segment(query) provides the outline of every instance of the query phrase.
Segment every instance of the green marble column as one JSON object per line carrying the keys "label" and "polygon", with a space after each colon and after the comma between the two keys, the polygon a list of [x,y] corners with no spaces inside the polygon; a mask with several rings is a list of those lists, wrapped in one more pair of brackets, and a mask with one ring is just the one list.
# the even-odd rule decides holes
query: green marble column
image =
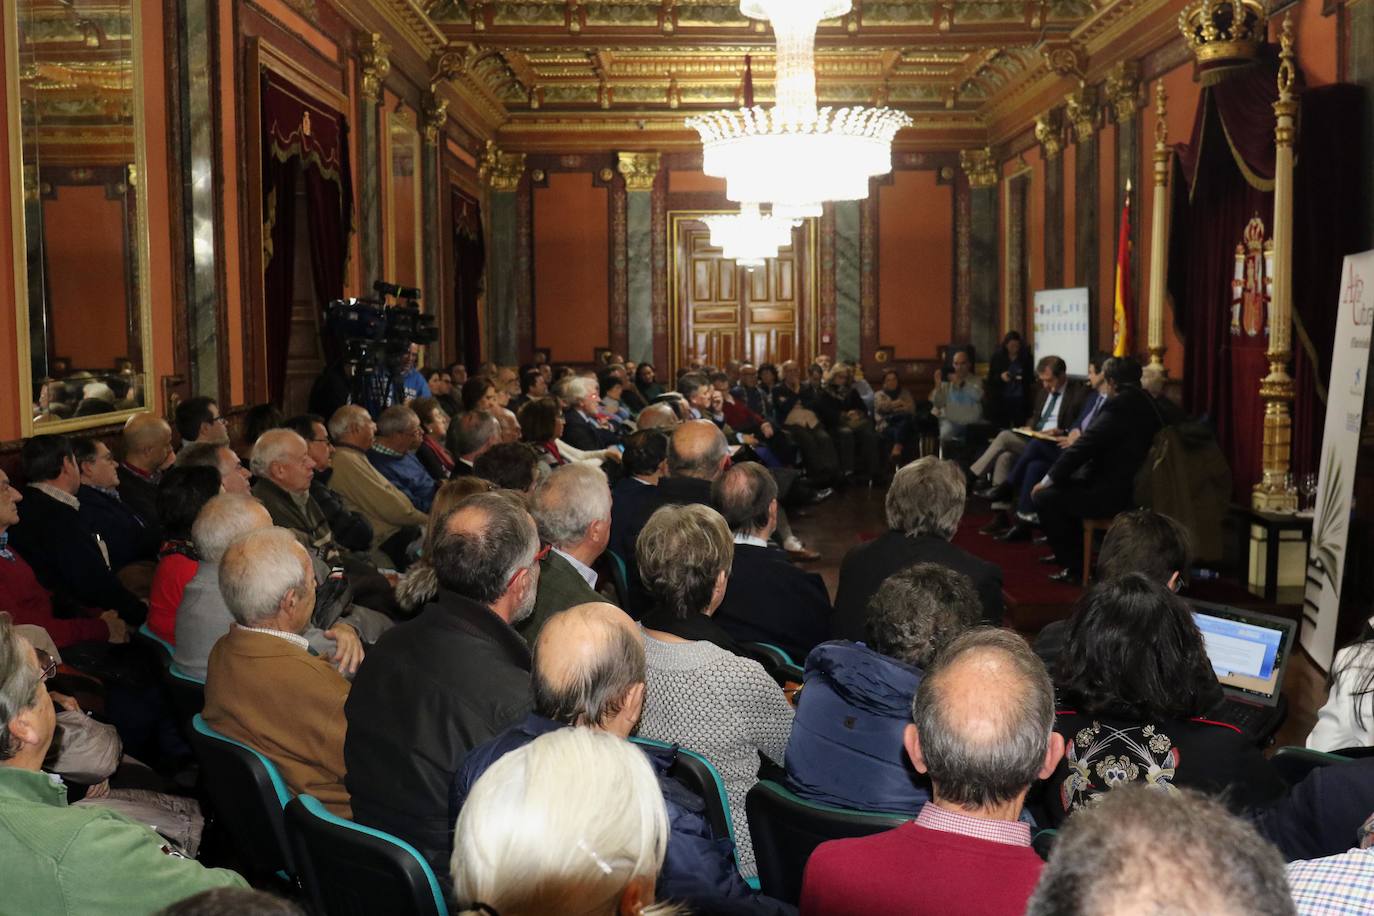
{"label": "green marble column", "polygon": [[859,357],[871,362],[874,354],[861,352],[861,207],[859,201],[844,201],[833,203],[835,221],[834,244],[834,264],[836,319],[835,335],[837,357],[843,361],[851,361]]}
{"label": "green marble column", "polygon": [[661,157],[659,153],[618,153],[617,169],[624,179],[626,187],[625,202],[626,211],[625,236],[627,307],[627,359],[637,362],[654,362],[653,277],[653,190],[660,171]]}
{"label": "green marble column", "polygon": [[489,214],[490,237],[486,286],[489,358],[501,364],[517,363],[517,329],[519,276],[517,194],[514,190],[504,191],[493,190],[489,197]]}

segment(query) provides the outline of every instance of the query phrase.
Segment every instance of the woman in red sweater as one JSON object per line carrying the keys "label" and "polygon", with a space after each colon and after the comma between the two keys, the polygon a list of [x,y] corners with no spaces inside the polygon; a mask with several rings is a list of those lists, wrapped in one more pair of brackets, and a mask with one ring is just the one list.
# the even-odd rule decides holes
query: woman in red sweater
{"label": "woman in red sweater", "polygon": [[220,474],[214,467],[175,467],[165,473],[158,489],[157,508],[166,538],[159,551],[159,557],[150,592],[147,625],[154,635],[175,646],[176,614],[186,585],[194,576],[198,568],[198,559],[191,541],[191,529],[201,508],[222,490]]}

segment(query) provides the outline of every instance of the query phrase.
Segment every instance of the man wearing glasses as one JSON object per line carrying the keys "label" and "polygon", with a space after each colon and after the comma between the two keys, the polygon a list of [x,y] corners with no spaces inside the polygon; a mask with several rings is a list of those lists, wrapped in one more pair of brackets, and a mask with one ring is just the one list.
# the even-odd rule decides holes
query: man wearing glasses
{"label": "man wearing glasses", "polygon": [[69,912],[152,912],[210,888],[247,886],[242,877],[231,871],[204,867],[173,852],[159,834],[113,810],[94,806],[69,807],[61,780],[40,770],[53,739],[56,725],[55,705],[44,684],[56,670],[56,663],[17,634],[7,614],[0,614],[0,883],[5,889],[5,911],[18,913]]}
{"label": "man wearing glasses", "polygon": [[228,445],[229,441],[227,422],[221,415],[216,401],[208,397],[189,398],[178,405],[175,412],[175,424],[182,441],[183,448],[191,442],[212,442]]}

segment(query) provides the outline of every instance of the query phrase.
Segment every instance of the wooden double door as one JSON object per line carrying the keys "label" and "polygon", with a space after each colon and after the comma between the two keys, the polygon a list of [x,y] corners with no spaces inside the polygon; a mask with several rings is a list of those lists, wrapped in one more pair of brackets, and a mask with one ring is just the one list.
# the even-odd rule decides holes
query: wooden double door
{"label": "wooden double door", "polygon": [[707,226],[696,219],[679,225],[676,258],[679,323],[676,358],[678,366],[696,362],[721,367],[731,360],[778,364],[789,359],[804,359],[810,356],[809,286],[805,281],[810,267],[811,227],[805,225],[793,231],[793,244],[780,250],[778,256],[753,269],[742,267],[711,245]]}

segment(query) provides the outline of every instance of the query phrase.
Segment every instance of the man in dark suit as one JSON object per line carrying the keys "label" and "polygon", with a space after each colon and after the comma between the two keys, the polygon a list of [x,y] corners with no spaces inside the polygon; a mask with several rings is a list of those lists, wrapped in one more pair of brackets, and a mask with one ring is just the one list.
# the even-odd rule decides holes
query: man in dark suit
{"label": "man in dark suit", "polygon": [[585,451],[596,451],[603,450],[618,441],[619,437],[610,427],[596,419],[600,406],[600,387],[595,378],[574,377],[565,383],[564,394],[571,405],[564,413],[565,427],[562,438],[569,446]]}
{"label": "man in dark suit", "polygon": [[852,548],[842,562],[831,630],[832,638],[864,641],[869,601],[888,576],[915,563],[935,563],[967,575],[978,592],[985,622],[1000,626],[1004,612],[1001,569],[950,544],[966,505],[964,472],[954,463],[929,456],[903,467],[895,476],[886,497],[886,513],[890,530],[875,540]]}
{"label": "man in dark suit", "polygon": [[346,704],[345,783],[351,797],[355,821],[397,835],[417,848],[440,877],[448,874],[453,837],[448,818],[448,787],[469,751],[524,718],[532,707],[530,648],[512,627],[533,611],[537,591],[539,538],[532,517],[507,494],[491,493],[471,496],[444,518],[431,557],[440,589],[418,616],[383,633],[359,669]]}
{"label": "man in dark suit", "polygon": [[553,615],[576,605],[607,601],[596,590],[598,574],[591,568],[604,551],[609,540],[611,525],[611,495],[605,475],[598,468],[583,464],[570,464],[558,468],[536,486],[531,498],[530,510],[538,528],[542,542],[551,548],[540,562],[540,574],[534,612],[515,628],[532,646],[543,626]]}
{"label": "man in dark suit", "polygon": [[[1032,430],[1048,434],[1055,434],[1068,429],[1078,416],[1090,392],[1080,383],[1068,378],[1066,364],[1059,356],[1046,356],[1039,361],[1036,371],[1040,385],[1036,392],[1028,425]],[[1018,458],[1034,440],[1010,429],[997,434],[983,454],[969,467],[975,478],[991,475],[989,489],[978,494],[987,496],[992,492],[1000,492],[999,487],[1006,480]],[[999,502],[993,506],[996,513],[993,522],[983,528],[983,533],[993,534],[1006,529],[1011,524],[1008,511],[1010,505]]]}
{"label": "man in dark suit", "polygon": [[1163,422],[1152,398],[1141,389],[1141,366],[1128,357],[1107,358],[1102,372],[1109,392],[1092,426],[1058,458],[1045,479],[1033,486],[1033,499],[1042,527],[1063,571],[1052,577],[1059,581],[1082,581],[1082,520],[1086,518],[1108,518],[1134,505],[1134,478]]}
{"label": "man in dark suit", "polygon": [[148,413],[133,415],[127,422],[122,433],[123,458],[118,469],[118,488],[122,501],[137,513],[151,527],[161,534],[161,527],[156,508],[156,493],[162,472],[171,466],[175,456],[171,448],[171,428],[165,420]]}
{"label": "man in dark suit", "polygon": [[475,410],[461,414],[450,428],[447,439],[449,449],[455,459],[451,477],[473,476],[475,463],[482,454],[501,442],[501,431],[499,422],[495,416],[485,411]]}
{"label": "man in dark suit", "polygon": [[636,523],[648,502],[657,499],[657,486],[667,471],[668,432],[660,429],[641,429],[626,438],[622,461],[624,476],[612,487],[611,533],[608,548],[623,561],[633,553],[633,539],[629,532],[637,534]]}
{"label": "man in dark suit", "polygon": [[102,442],[85,436],[72,439],[73,452],[79,471],[81,484],[77,494],[80,504],[79,515],[93,533],[100,535],[107,545],[111,567],[116,573],[134,563],[147,562],[146,581],[151,582],[152,563],[160,546],[157,530],[123,502],[119,495],[118,464],[107,446]]}
{"label": "man in dark suit", "polygon": [[24,488],[19,523],[10,529],[10,544],[30,564],[39,580],[49,590],[67,595],[86,607],[114,610],[127,624],[136,627],[146,619],[147,608],[144,602],[125,588],[110,568],[106,544],[86,527],[79,514],[80,473],[68,438],[61,436],[37,436],[24,442],[21,452],[21,466],[28,485]]}
{"label": "man in dark suit", "polygon": [[799,665],[814,646],[828,638],[832,608],[823,578],[794,566],[785,552],[769,544],[778,518],[777,484],[763,464],[746,463],[729,467],[712,485],[712,503],[725,519],[735,538],[733,563],[724,599],[712,619],[739,642],[766,642],[784,649]]}

